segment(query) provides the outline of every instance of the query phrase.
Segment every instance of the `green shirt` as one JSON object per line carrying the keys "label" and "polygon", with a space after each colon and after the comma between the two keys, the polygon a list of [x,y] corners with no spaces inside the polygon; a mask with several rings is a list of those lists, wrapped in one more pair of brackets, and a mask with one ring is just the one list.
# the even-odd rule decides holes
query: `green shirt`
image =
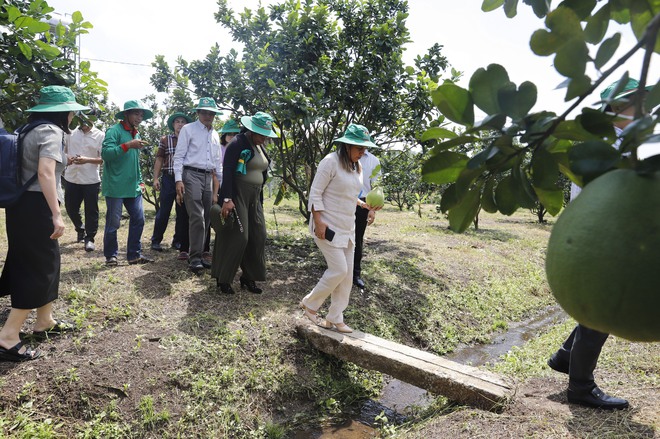
{"label": "green shirt", "polygon": [[121,145],[134,139],[140,139],[140,134],[134,131],[135,135],[125,129],[121,122],[107,129],[105,134],[105,138],[102,145],[103,171],[102,182],[102,192],[103,196],[116,198],[135,198],[141,194],[141,189],[140,184],[142,181],[139,159],[140,150],[131,148],[125,152]]}

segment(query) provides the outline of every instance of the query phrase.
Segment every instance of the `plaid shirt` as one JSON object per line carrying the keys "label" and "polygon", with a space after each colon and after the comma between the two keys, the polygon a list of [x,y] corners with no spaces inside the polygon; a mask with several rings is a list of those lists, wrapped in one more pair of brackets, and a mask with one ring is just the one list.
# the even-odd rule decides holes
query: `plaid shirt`
{"label": "plaid shirt", "polygon": [[174,156],[177,143],[177,135],[171,134],[161,138],[157,152],[156,157],[163,157],[162,173],[165,174],[174,175]]}

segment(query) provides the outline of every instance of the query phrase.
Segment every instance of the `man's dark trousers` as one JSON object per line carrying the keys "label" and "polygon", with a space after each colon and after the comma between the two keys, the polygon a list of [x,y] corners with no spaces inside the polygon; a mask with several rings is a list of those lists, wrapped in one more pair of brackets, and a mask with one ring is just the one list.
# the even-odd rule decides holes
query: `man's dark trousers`
{"label": "man's dark trousers", "polygon": [[[361,264],[363,249],[364,236],[367,226],[367,222],[369,210],[357,206],[355,217],[356,224],[355,233],[355,245],[354,260],[353,279],[361,276]],[[365,202],[365,199],[361,200]]]}
{"label": "man's dark trousers", "polygon": [[[67,214],[73,223],[77,232],[85,232],[85,242],[89,241],[93,242],[98,230],[99,212],[98,202],[100,186],[100,182],[93,184],[78,184],[69,182],[65,180],[65,207]],[[84,224],[80,213],[80,207],[84,202],[84,213],[85,217]]]}

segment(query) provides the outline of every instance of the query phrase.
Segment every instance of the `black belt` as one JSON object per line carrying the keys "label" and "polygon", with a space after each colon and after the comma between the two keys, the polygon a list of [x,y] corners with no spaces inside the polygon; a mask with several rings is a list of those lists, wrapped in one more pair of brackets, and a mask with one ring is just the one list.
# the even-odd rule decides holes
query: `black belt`
{"label": "black belt", "polygon": [[214,172],[214,170],[209,170],[197,168],[189,166],[183,166],[184,169],[200,173],[208,174]]}

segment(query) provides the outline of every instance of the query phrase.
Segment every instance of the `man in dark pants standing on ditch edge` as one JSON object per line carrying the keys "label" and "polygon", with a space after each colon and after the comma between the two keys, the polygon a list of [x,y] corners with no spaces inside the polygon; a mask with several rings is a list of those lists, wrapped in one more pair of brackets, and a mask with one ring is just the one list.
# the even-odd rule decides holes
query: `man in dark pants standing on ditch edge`
{"label": "man in dark pants standing on ditch edge", "polygon": [[[547,362],[548,366],[554,370],[569,375],[567,398],[570,403],[591,407],[605,409],[624,409],[630,405],[626,399],[609,396],[596,385],[593,374],[602,348],[609,335],[578,324],[557,352]],[[623,129],[631,123],[635,114],[635,103],[634,95],[639,85],[638,81],[630,78],[623,90],[613,98],[610,96],[617,83],[612,84],[600,94],[602,100],[612,99],[611,103],[604,106],[603,111],[622,116],[613,123],[616,134],[619,140],[613,145],[618,149]],[[571,190],[571,201],[579,194],[580,188],[573,183]]]}

